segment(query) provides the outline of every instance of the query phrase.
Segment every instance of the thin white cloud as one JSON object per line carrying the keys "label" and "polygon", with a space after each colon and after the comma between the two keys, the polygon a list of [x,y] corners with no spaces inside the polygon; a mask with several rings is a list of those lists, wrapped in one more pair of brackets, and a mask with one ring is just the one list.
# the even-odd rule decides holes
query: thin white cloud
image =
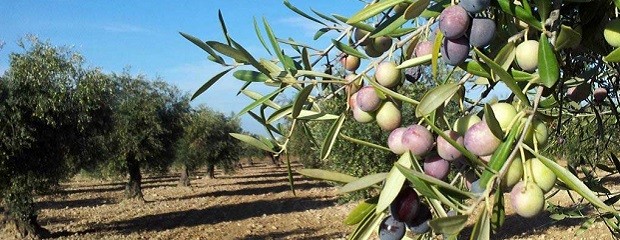
{"label": "thin white cloud", "polygon": [[282,18],[277,21],[279,22],[293,27],[296,29],[300,29],[302,33],[306,36],[312,37],[320,28],[324,27],[324,26],[316,22],[307,19],[303,17],[285,17],[287,18]]}
{"label": "thin white cloud", "polygon": [[102,29],[108,32],[121,33],[148,33],[152,32],[151,30],[140,26],[130,24],[120,23],[110,23],[105,25],[101,26]]}

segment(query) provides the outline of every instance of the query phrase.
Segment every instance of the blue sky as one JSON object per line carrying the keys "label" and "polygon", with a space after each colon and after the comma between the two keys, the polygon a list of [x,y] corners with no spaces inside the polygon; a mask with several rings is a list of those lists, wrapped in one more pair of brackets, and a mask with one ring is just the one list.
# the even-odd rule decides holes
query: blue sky
{"label": "blue sky", "polygon": [[[59,46],[70,46],[85,57],[87,66],[101,68],[107,72],[119,72],[130,65],[132,74],[144,74],[152,78],[159,77],[185,91],[192,93],[208,79],[222,70],[220,66],[207,60],[204,52],[179,35],[179,31],[191,34],[203,40],[214,40],[223,41],[220,25],[217,16],[218,9],[222,11],[231,36],[246,47],[251,52],[260,57],[268,56],[256,38],[252,23],[253,16],[259,19],[264,17],[269,21],[277,36],[283,38],[293,37],[297,41],[314,45],[311,37],[320,28],[318,24],[308,21],[286,8],[281,1],[267,0],[219,1],[71,1],[67,0],[49,1],[18,1],[0,0],[0,42],[4,42],[4,47],[0,51],[0,74],[8,68],[8,53],[20,51],[16,42],[28,34],[32,34]],[[195,100],[193,104],[205,104],[223,113],[237,112],[251,102],[246,97],[234,95],[243,83],[230,76],[222,79],[207,92]],[[291,0],[292,5],[309,12],[311,3],[314,10],[331,15],[335,13],[346,16],[350,16],[364,5],[359,1],[313,1]],[[264,132],[261,126],[248,117],[243,117],[242,122],[244,129],[259,133]],[[325,47],[330,36],[325,35],[317,46]]]}

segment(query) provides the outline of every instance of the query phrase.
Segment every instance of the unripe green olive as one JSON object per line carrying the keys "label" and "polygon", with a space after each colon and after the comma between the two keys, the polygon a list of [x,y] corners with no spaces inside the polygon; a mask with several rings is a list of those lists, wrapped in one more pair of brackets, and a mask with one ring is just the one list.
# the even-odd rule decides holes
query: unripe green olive
{"label": "unripe green olive", "polygon": [[397,106],[393,103],[388,101],[388,102],[383,103],[381,107],[377,110],[376,115],[376,119],[377,123],[383,131],[391,131],[399,127],[401,123],[401,113]]}
{"label": "unripe green olive", "polygon": [[355,71],[359,68],[360,64],[360,58],[356,56],[348,55],[341,59],[341,62],[344,67],[346,70],[354,72]]}
{"label": "unripe green olive", "polygon": [[609,21],[606,25],[603,32],[606,42],[613,47],[620,47],[620,19],[614,19],[610,21]]}
{"label": "unripe green olive", "polygon": [[537,158],[530,158],[525,163],[525,167],[527,171],[531,173],[531,177],[535,183],[539,186],[544,193],[549,192],[554,186],[557,179],[557,176]]}
{"label": "unripe green olive", "polygon": [[496,103],[492,105],[491,106],[491,110],[492,109],[495,116],[501,127],[504,132],[507,132],[510,124],[513,120],[517,114],[515,107],[510,104],[506,103]]}
{"label": "unripe green olive", "polygon": [[519,182],[523,176],[524,169],[522,161],[520,157],[516,157],[512,162],[505,175],[501,182],[502,188],[506,190],[509,190]]}
{"label": "unripe green olive", "polygon": [[527,41],[523,42],[516,47],[516,51],[515,58],[519,67],[526,71],[532,72],[536,70],[538,66],[538,45],[539,45],[538,41],[532,40]]}
{"label": "unripe green olive", "polygon": [[467,130],[474,124],[481,121],[481,120],[478,116],[474,115],[470,115],[468,116],[464,116],[459,118],[454,122],[453,126],[453,130],[460,134],[460,135],[464,135]]}
{"label": "unripe green olive", "polygon": [[375,77],[378,83],[383,86],[388,87],[392,87],[397,85],[401,82],[402,74],[400,70],[396,68],[398,66],[392,62],[381,62],[376,68],[375,73]]}
{"label": "unripe green olive", "polygon": [[533,217],[543,211],[544,205],[544,195],[541,189],[534,182],[530,181],[520,181],[515,185],[510,193],[511,204],[517,214],[523,217],[529,218]]}
{"label": "unripe green olive", "polygon": [[[547,143],[548,137],[548,129],[546,125],[543,121],[540,120],[535,118],[532,122],[529,128],[526,133],[526,135],[524,141],[526,144],[533,147],[534,145],[534,137],[539,147],[543,147]],[[525,118],[522,119],[525,120]]]}

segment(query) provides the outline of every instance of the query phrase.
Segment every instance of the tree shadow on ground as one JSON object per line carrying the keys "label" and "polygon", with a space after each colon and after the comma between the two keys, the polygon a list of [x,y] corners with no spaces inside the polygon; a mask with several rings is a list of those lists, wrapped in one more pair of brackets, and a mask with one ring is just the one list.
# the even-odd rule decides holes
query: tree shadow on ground
{"label": "tree shadow on ground", "polygon": [[[212,192],[208,192],[192,195],[184,196],[175,198],[171,198],[161,201],[173,201],[191,199],[197,198],[212,197],[230,196],[251,195],[258,195],[272,193],[278,193],[283,192],[290,191],[290,185],[277,185],[279,186],[260,187],[254,188],[250,188],[231,190],[221,190]],[[295,184],[295,189],[304,190],[314,188],[321,188],[332,187],[326,183],[318,182],[316,183],[309,183]]]}
{"label": "tree shadow on ground", "polygon": [[233,239],[240,240],[251,240],[274,239],[286,239],[284,238],[293,239],[335,239],[341,237],[339,233],[328,234],[324,234],[316,236],[310,237],[304,236],[307,234],[312,234],[320,229],[314,228],[304,228],[298,229],[288,231],[274,232],[267,233],[261,234],[253,234],[242,237],[236,238]]}
{"label": "tree shadow on ground", "polygon": [[35,203],[37,209],[57,209],[72,208],[87,207],[91,207],[110,204],[114,204],[117,202],[113,199],[109,198],[96,197],[98,198],[93,198],[83,199],[59,201],[57,200],[48,200]]}
{"label": "tree shadow on ground", "polygon": [[[544,230],[553,226],[562,229],[567,229],[571,227],[581,225],[585,219],[573,219],[567,218],[563,220],[559,221],[554,220],[549,217],[551,214],[546,211],[532,218],[525,218],[515,214],[506,216],[504,223],[497,233],[492,235],[490,239],[501,239],[524,238],[522,237],[533,238],[546,234]],[[463,230],[460,237],[469,239],[473,226],[473,225]]]}
{"label": "tree shadow on ground", "polygon": [[276,200],[261,200],[252,202],[215,206],[204,209],[195,209],[143,216],[128,220],[119,221],[101,225],[97,225],[90,229],[79,233],[91,233],[105,231],[112,231],[124,234],[147,231],[163,231],[183,227],[192,227],[207,224],[214,224],[222,222],[241,220],[266,215],[279,214],[303,211],[311,209],[319,209],[335,205],[335,200],[322,200],[308,197],[302,198],[297,198],[293,197]]}

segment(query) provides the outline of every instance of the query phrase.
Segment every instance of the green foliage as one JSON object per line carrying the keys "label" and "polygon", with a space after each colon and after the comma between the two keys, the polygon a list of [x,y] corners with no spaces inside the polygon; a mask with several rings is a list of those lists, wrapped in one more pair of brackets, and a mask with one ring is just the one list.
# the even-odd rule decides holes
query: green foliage
{"label": "green foliage", "polygon": [[249,148],[245,153],[242,150],[243,146],[228,133],[240,132],[241,128],[238,120],[228,117],[205,106],[200,106],[188,114],[188,120],[185,127],[183,136],[178,143],[178,154],[176,158],[176,163],[186,166],[189,171],[194,171],[199,168],[206,165],[215,165],[227,171],[231,171],[241,155],[255,156],[257,154],[249,152]]}
{"label": "green foliage", "polygon": [[0,184],[3,200],[12,216],[29,224],[37,221],[32,202],[32,194],[50,189],[85,165],[89,165],[89,156],[92,152],[88,143],[107,129],[110,116],[110,106],[107,102],[112,92],[110,81],[106,76],[96,69],[83,69],[82,58],[67,48],[55,47],[48,43],[38,41],[35,37],[19,44],[25,52],[10,54],[10,67],[0,81],[0,136],[3,140],[0,146]]}

